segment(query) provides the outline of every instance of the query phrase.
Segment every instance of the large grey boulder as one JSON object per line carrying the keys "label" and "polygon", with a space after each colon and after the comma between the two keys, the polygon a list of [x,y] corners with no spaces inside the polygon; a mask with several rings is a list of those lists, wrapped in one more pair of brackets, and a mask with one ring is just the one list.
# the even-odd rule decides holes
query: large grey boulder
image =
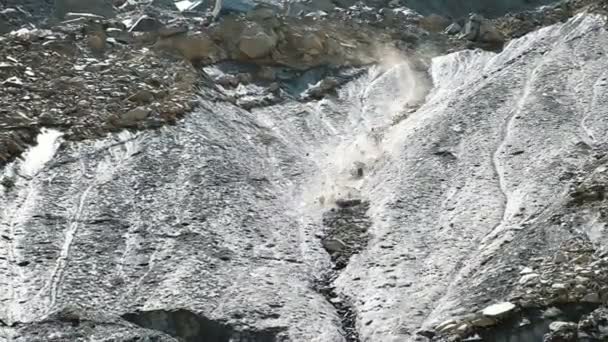
{"label": "large grey boulder", "polygon": [[239,42],[239,50],[248,57],[254,59],[263,57],[269,54],[277,44],[278,38],[275,33],[270,30],[265,30],[260,24],[253,22],[249,22],[243,30]]}
{"label": "large grey boulder", "polygon": [[114,16],[114,9],[111,0],[55,0],[55,14],[58,18],[63,19],[67,13],[91,13],[109,18]]}

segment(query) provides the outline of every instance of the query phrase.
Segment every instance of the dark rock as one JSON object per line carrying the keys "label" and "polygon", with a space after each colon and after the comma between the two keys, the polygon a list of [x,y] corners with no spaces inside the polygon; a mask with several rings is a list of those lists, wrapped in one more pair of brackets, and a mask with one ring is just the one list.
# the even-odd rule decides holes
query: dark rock
{"label": "dark rock", "polygon": [[336,205],[339,207],[344,208],[356,206],[361,204],[363,202],[359,199],[337,199],[336,201]]}
{"label": "dark rock", "polygon": [[[157,31],[163,27],[163,25],[161,22],[154,18],[144,15],[137,20],[128,31],[137,32],[152,32]],[[167,36],[167,30],[163,33]]]}

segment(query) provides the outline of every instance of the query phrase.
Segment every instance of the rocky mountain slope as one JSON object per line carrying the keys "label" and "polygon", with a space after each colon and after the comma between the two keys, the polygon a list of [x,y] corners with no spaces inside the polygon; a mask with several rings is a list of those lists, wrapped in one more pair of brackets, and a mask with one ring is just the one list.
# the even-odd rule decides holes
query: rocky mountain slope
{"label": "rocky mountain slope", "polygon": [[61,1],[32,10],[31,1],[18,4],[8,1],[1,10],[7,33],[2,36],[0,138],[0,342],[51,341],[319,341],[607,341],[608,251],[605,247],[607,144],[601,133],[607,129],[608,76],[606,3],[577,0],[503,16],[504,11],[529,9],[540,3],[497,2],[481,11],[493,19],[457,12],[478,3],[465,1],[455,10],[447,2],[403,3],[291,3],[298,13],[265,4],[242,13],[226,7],[214,18],[209,2],[182,13],[169,1],[98,2],[85,13],[56,12]]}

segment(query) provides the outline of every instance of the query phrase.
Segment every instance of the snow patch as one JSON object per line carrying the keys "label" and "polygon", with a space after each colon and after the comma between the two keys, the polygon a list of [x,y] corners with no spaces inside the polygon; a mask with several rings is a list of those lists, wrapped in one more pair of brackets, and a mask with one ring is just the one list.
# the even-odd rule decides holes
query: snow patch
{"label": "snow patch", "polygon": [[23,156],[23,161],[20,166],[20,171],[21,175],[31,177],[35,175],[52,159],[60,145],[61,142],[59,138],[64,134],[56,130],[48,129],[43,129],[37,138],[37,145],[25,152]]}

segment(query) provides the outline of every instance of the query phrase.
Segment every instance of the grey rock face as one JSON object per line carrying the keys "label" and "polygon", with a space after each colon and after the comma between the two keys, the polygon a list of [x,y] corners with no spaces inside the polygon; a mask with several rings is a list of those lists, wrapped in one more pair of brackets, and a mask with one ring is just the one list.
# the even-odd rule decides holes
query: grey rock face
{"label": "grey rock face", "polygon": [[[580,140],[595,148],[607,142],[601,133],[607,130],[605,79],[608,65],[602,43],[608,40],[604,18],[588,15],[533,33],[511,43],[500,53],[465,51],[435,59],[430,70],[434,85],[421,108],[394,124],[404,108],[426,96],[425,81],[402,60],[393,60],[336,89],[335,98],[305,103],[289,100],[277,105],[246,111],[203,91],[197,111],[176,126],[134,134],[126,132],[95,141],[59,145],[50,141],[1,172],[15,181],[9,188],[0,183],[0,341],[75,341],[82,337],[105,341],[198,341],[203,334],[225,340],[342,342],[355,335],[362,341],[413,341],[419,328],[432,328],[461,310],[483,301],[501,302],[521,276],[515,265],[525,265],[535,253],[544,253],[576,234],[576,230],[552,219],[572,199],[566,195],[573,181],[562,175],[589,165],[592,155],[578,152]],[[334,267],[331,258],[344,260],[339,276],[332,284],[333,302],[314,287],[321,275]],[[356,335],[337,308],[343,297],[349,299]],[[322,234],[345,244],[331,257],[323,247]],[[346,193],[356,193],[359,202],[336,206]],[[365,164],[365,173],[352,175],[354,163]],[[79,310],[65,310],[76,304]]]}

